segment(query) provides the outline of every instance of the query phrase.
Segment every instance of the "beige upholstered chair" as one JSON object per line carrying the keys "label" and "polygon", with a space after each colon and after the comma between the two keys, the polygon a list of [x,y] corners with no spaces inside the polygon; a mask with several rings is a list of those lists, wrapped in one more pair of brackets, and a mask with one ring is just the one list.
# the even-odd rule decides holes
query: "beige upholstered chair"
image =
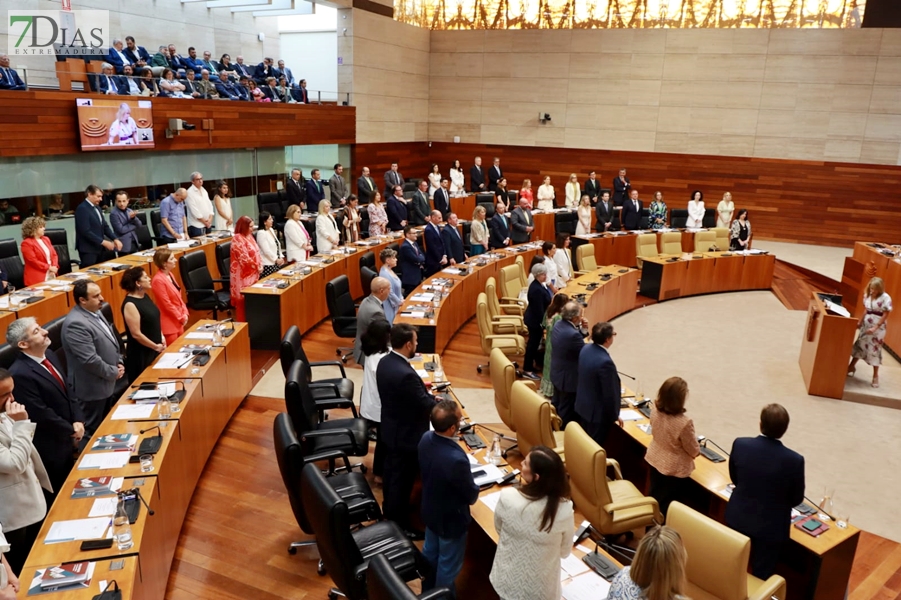
{"label": "beige upholstered chair", "polygon": [[[592,439],[578,423],[570,422],[564,431],[564,444],[567,456],[567,470],[570,476],[572,497],[576,507],[585,517],[596,531],[603,536],[617,535],[663,522],[656,499],[644,495],[629,481],[623,480],[618,462],[607,458],[605,450]],[[610,544],[607,549],[630,556],[633,551]],[[613,479],[609,480],[606,475],[610,467],[613,471]]]}
{"label": "beige upholstered chair", "polygon": [[565,460],[563,438],[563,432],[555,432],[552,425],[554,412],[549,400],[521,381],[516,381],[512,384],[510,397],[512,418],[516,430],[519,449],[523,456],[527,455],[534,446],[543,445],[555,450]]}
{"label": "beige upholstered chair", "polygon": [[[476,315],[479,329],[482,351],[487,357],[495,347],[508,356],[522,356],[525,352],[525,341],[523,337],[515,333],[507,334],[494,334],[488,308],[487,295],[483,292],[478,294]],[[477,370],[480,374],[486,365],[478,365]]]}
{"label": "beige upholstered chair", "polygon": [[682,236],[681,232],[667,232],[662,234],[661,245],[661,254],[671,255],[682,254]]}
{"label": "beige upholstered chair", "polygon": [[493,321],[504,320],[517,321],[521,329],[522,327],[522,318],[524,314],[524,303],[520,301],[505,298],[502,304],[498,299],[496,281],[494,277],[489,277],[486,281],[485,293],[488,299],[489,313]]}
{"label": "beige upholstered chair", "polygon": [[528,279],[529,273],[528,273],[525,265],[523,256],[521,254],[516,256],[514,263],[516,265],[519,267],[519,273],[522,285],[522,287],[527,288],[529,284]]}
{"label": "beige upholstered chair", "polygon": [[784,600],[786,596],[786,582],[781,576],[773,575],[765,582],[747,573],[750,550],[749,538],[678,502],[672,502],[667,513],[667,525],[679,532],[688,555],[686,570],[687,589],[686,595],[696,600],[769,600],[772,596]]}
{"label": "beige upholstered chair", "polygon": [[521,291],[525,286],[520,276],[521,268],[518,264],[512,264],[501,268],[499,274],[499,283],[501,295],[501,303],[517,303],[521,302],[519,298]]}
{"label": "beige upholstered chair", "polygon": [[657,241],[657,234],[653,233],[637,235],[636,238],[636,256],[638,268],[641,268],[643,262],[642,257],[658,256]]}
{"label": "beige upholstered chair", "polygon": [[598,267],[595,257],[595,252],[593,244],[589,243],[586,243],[579,246],[576,251],[577,258],[577,262],[579,269],[579,273],[587,273],[596,270]]}
{"label": "beige upholstered chair", "polygon": [[717,247],[722,251],[728,250],[730,247],[730,243],[731,233],[729,228],[721,227],[717,227],[712,230],[715,234]]}
{"label": "beige upholstered chair", "polygon": [[[695,234],[695,245],[694,252],[706,252],[710,250],[710,248],[717,245],[716,236],[715,232],[709,230],[707,231],[700,231]],[[728,249],[728,245],[726,248],[720,248],[720,250]]]}
{"label": "beige upholstered chair", "polygon": [[[495,394],[495,407],[504,424],[512,431],[516,431],[512,418],[510,398],[512,385],[517,379],[516,365],[509,360],[499,349],[493,349],[489,356],[489,368],[492,384]],[[551,425],[554,431],[559,431],[562,425],[562,419],[560,419],[552,405]],[[538,391],[534,381],[522,380],[521,382],[534,391]],[[505,439],[516,440],[505,436]]]}

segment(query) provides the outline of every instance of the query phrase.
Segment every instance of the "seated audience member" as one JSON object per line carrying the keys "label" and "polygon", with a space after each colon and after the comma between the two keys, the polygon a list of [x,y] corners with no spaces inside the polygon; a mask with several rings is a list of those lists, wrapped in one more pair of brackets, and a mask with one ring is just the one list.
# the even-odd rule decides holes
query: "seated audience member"
{"label": "seated audience member", "polygon": [[[570,555],[573,544],[574,522],[573,504],[570,498],[570,487],[565,467],[559,455],[545,446],[534,446],[521,464],[521,486],[502,489],[494,515],[494,523],[498,536],[497,548],[489,579],[494,589],[501,598],[513,600],[557,600],[561,598],[560,559]],[[529,552],[523,552],[523,548],[529,548]]]}
{"label": "seated audience member", "polygon": [[239,74],[231,62],[229,54],[223,54],[220,58],[219,64],[220,80],[221,78],[221,72],[225,71],[230,80],[237,81],[239,77]]}
{"label": "seated audience member", "polygon": [[236,58],[236,62],[232,66],[238,77],[245,77],[249,79],[252,78],[253,73],[253,69],[244,64],[244,60],[243,56],[239,55]]}
{"label": "seated audience member", "polygon": [[290,104],[296,103],[291,92],[291,90],[288,85],[285,76],[281,75],[278,79],[278,85],[276,86],[276,90],[282,102]]}
{"label": "seated audience member", "polygon": [[36,431],[36,423],[31,421],[25,407],[14,400],[13,392],[15,385],[12,375],[5,369],[0,369],[0,518],[10,550],[5,557],[13,573],[20,573],[27,557],[36,539],[47,511],[44,490],[52,493],[52,487],[42,460],[33,442]]}
{"label": "seated audience member", "polygon": [[185,201],[187,197],[187,190],[184,188],[179,188],[160,202],[160,213],[161,221],[159,235],[163,244],[172,243],[179,240],[183,240],[187,239],[187,232],[188,228],[187,223]]}
{"label": "seated audience member", "polygon": [[195,73],[192,69],[185,70],[185,77],[179,81],[185,87],[184,96],[192,98],[200,98],[202,94],[199,89],[198,85],[199,81],[195,77]]}
{"label": "seated audience member", "polygon": [[201,79],[194,84],[199,93],[199,97],[206,99],[218,99],[219,97],[217,83],[212,80],[210,72],[205,68],[201,70]]}
{"label": "seated audience member", "polygon": [[270,103],[271,101],[265,94],[256,84],[253,80],[248,80],[247,85],[249,92],[251,100],[255,102],[264,103]]}
{"label": "seated audience member", "polygon": [[687,557],[680,535],[676,530],[665,526],[656,526],[643,537],[640,541],[632,564],[622,569],[612,580],[608,595],[609,599],[684,600],[685,572]]}
{"label": "seated audience member", "polygon": [[65,207],[63,195],[58,193],[52,195],[49,203],[44,211],[48,216],[59,215],[65,212]]}
{"label": "seated audience member", "polygon": [[137,96],[141,94],[141,90],[136,79],[132,65],[126,64],[123,68],[122,75],[118,77],[117,84],[120,95],[126,95]]}
{"label": "seated audience member", "polygon": [[725,512],[726,525],[751,538],[750,571],[755,577],[766,580],[773,574],[781,554],[790,537],[792,508],[804,501],[805,477],[803,456],[785,447],[780,440],[789,426],[789,413],[780,404],[769,404],[760,412],[760,435],[755,438],[737,438],[733,443],[729,464],[729,473],[735,487]]}
{"label": "seated audience member", "polygon": [[201,69],[207,69],[210,73],[213,80],[218,79],[217,73],[221,70],[221,66],[211,59],[211,51],[204,51],[202,60],[200,62]]}
{"label": "seated audience member", "polygon": [[166,348],[161,330],[161,311],[147,293],[152,287],[151,278],[142,266],[135,266],[125,270],[119,285],[126,293],[121,309],[126,327],[126,345],[125,370],[129,381],[134,381]]}
{"label": "seated audience member", "polygon": [[262,269],[262,261],[259,248],[253,236],[252,219],[246,215],[239,218],[236,223],[231,247],[230,278],[230,291],[232,304],[235,308],[235,319],[240,322],[246,322],[245,299],[242,290],[254,284],[259,280]]}
{"label": "seated audience member", "polygon": [[252,76],[259,86],[265,86],[269,77],[274,77],[273,68],[273,60],[267,57],[263,59],[263,61],[256,66]]}
{"label": "seated audience member", "polygon": [[360,401],[360,415],[368,421],[370,428],[375,430],[376,440],[372,469],[376,483],[382,484],[385,449],[384,443],[381,438],[381,400],[379,394],[376,377],[378,362],[391,351],[390,344],[390,336],[391,324],[383,319],[374,319],[368,326],[361,339],[361,348],[366,361],[362,364],[364,371]]}
{"label": "seated audience member", "polygon": [[188,47],[188,56],[183,58],[182,61],[186,68],[186,70],[193,70],[196,75],[200,75],[203,65],[201,60],[197,57],[197,53],[195,47]]}
{"label": "seated audience member", "polygon": [[167,47],[160,45],[157,53],[153,55],[150,66],[156,68],[170,68],[170,65]]}
{"label": "seated audience member", "polygon": [[153,263],[158,269],[151,282],[151,287],[155,301],[160,313],[161,330],[167,345],[171,344],[184,333],[184,329],[189,317],[189,312],[181,294],[181,289],[172,275],[172,271],[177,267],[177,260],[172,250],[162,247],[156,249],[153,258]]}
{"label": "seated audience member", "polygon": [[135,38],[131,36],[125,37],[126,48],[124,52],[134,66],[136,70],[150,65],[152,58],[148,52],[144,47],[136,45]]}
{"label": "seated audience member", "polygon": [[119,39],[114,39],[107,55],[107,62],[113,66],[117,74],[122,74],[124,66],[133,64],[132,60],[125,54],[123,42]]}
{"label": "seated audience member", "polygon": [[4,54],[0,54],[0,89],[5,90],[23,91],[26,90],[26,86],[15,70],[10,67],[10,63],[8,55]]}
{"label": "seated audience member", "polygon": [[10,204],[8,199],[0,199],[0,225],[17,222],[16,218],[19,214],[18,208]]}
{"label": "seated audience member", "polygon": [[296,81],[290,68],[286,68],[284,60],[279,60],[277,64],[278,66],[278,71],[280,72],[281,76],[285,77],[287,87],[293,87],[296,85]]}
{"label": "seated audience member", "polygon": [[112,65],[108,63],[103,63],[101,68],[102,70],[102,74],[96,78],[97,92],[108,95],[118,95],[119,93],[117,82],[118,77],[115,76]]}
{"label": "seated audience member", "polygon": [[307,90],[307,84],[305,79],[301,79],[299,83],[299,87],[294,90],[294,94],[295,100],[299,103],[310,104],[309,94]]}
{"label": "seated audience member", "polygon": [[163,71],[160,81],[160,85],[161,95],[178,98],[185,98],[185,86],[175,79],[175,73],[172,69],[166,68]]}
{"label": "seated audience member", "polygon": [[122,243],[122,247],[119,251],[120,254],[130,254],[139,250],[140,245],[138,240],[137,233],[138,228],[142,226],[141,222],[137,217],[137,212],[128,208],[129,202],[128,194],[123,191],[116,192],[116,205],[110,213],[110,220],[111,226],[115,235]]}
{"label": "seated audience member", "polygon": [[223,70],[219,72],[219,81],[215,83],[215,88],[218,97],[236,101],[244,99],[242,94],[240,93],[236,84],[230,81],[227,74],[227,71]]}
{"label": "seated audience member", "polygon": [[5,556],[9,551],[10,547],[2,531],[2,524],[0,524],[0,600],[15,600],[20,587],[19,581],[17,577],[13,572]]}
{"label": "seated audience member", "polygon": [[34,285],[55,278],[59,266],[58,255],[50,239],[45,234],[45,220],[41,217],[29,217],[22,223],[22,240],[21,249],[24,265],[24,282],[26,286]]}
{"label": "seated audience member", "polygon": [[255,85],[251,79],[244,76],[240,76],[236,85],[236,90],[243,101],[254,101],[251,94],[252,88],[251,86]]}
{"label": "seated audience member", "polygon": [[190,68],[185,61],[185,60],[177,51],[175,45],[169,44],[167,48],[168,52],[169,65],[172,70],[176,72],[182,69],[186,69]]}
{"label": "seated audience member", "polygon": [[279,103],[284,101],[283,97],[279,92],[277,88],[277,81],[275,77],[269,76],[266,80],[262,88],[264,95],[272,102],[277,102]]}
{"label": "seated audience member", "polygon": [[149,68],[145,68],[141,73],[138,83],[140,90],[140,96],[156,97],[160,95],[160,91],[151,69]]}

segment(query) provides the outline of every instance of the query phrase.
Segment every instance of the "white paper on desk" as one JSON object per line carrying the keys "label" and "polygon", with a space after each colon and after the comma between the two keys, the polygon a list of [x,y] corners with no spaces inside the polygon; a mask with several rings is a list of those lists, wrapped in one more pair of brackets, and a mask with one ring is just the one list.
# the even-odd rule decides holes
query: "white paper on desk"
{"label": "white paper on desk", "polygon": [[441,271],[443,273],[449,274],[456,275],[460,274],[460,269],[456,268],[446,268]]}
{"label": "white paper on desk", "polygon": [[623,421],[627,421],[640,420],[645,418],[644,415],[637,411],[632,409],[622,409],[620,412],[620,417]]}
{"label": "white paper on desk", "polygon": [[416,369],[415,371],[417,375],[424,379],[428,378],[429,376],[428,371],[427,371],[423,369]]}
{"label": "white paper on desk", "polygon": [[574,578],[567,586],[563,586],[562,595],[565,600],[596,600],[607,597],[610,587],[610,583],[592,571],[590,571]]}
{"label": "white paper on desk", "polygon": [[110,452],[85,453],[82,458],[78,466],[78,470],[99,469],[113,469],[122,468],[127,465],[131,454],[129,451],[114,451]]}
{"label": "white paper on desk", "polygon": [[176,369],[185,367],[191,362],[189,353],[171,352],[167,352],[160,357],[156,364],[153,365],[153,369]]}
{"label": "white paper on desk", "polygon": [[497,482],[505,476],[505,474],[500,468],[493,464],[484,464],[486,465],[471,466],[472,471],[483,471],[484,474],[474,478],[474,482],[478,486],[493,482]]}
{"label": "white paper on desk", "polygon": [[434,293],[420,293],[415,295],[410,298],[411,302],[431,302],[434,298]]}
{"label": "white paper on desk", "polygon": [[500,498],[501,491],[497,491],[492,493],[481,496],[479,500],[491,509],[492,512],[495,512],[498,503]]}
{"label": "white paper on desk", "polygon": [[167,244],[167,248],[172,249],[186,249],[192,247],[193,242],[189,241],[182,241],[180,242],[174,242]]}
{"label": "white paper on desk", "polygon": [[110,517],[114,515],[117,508],[118,498],[119,497],[114,496],[110,497],[100,498],[94,500],[93,504],[88,516],[91,517],[100,517],[105,516]]}
{"label": "white paper on desk", "polygon": [[467,455],[470,465],[473,466],[479,465],[481,464],[476,457],[472,454],[467,453]]}
{"label": "white paper on desk", "polygon": [[402,315],[403,316],[411,318],[424,318],[425,316],[425,312],[423,311],[410,311],[408,312],[403,312]]}
{"label": "white paper on desk", "polygon": [[155,404],[119,404],[111,416],[111,420],[145,419],[151,417]]}
{"label": "white paper on desk", "polygon": [[571,553],[568,557],[561,559],[561,570],[565,572],[570,577],[575,577],[590,570],[590,567],[576,556]]}
{"label": "white paper on desk", "polygon": [[176,386],[174,382],[169,382],[163,383],[157,383],[157,389],[145,390],[138,390],[132,395],[132,399],[137,401],[138,400],[158,399],[161,391],[167,396],[170,396],[175,393],[175,388]]}
{"label": "white paper on desk", "polygon": [[105,537],[110,524],[110,519],[107,517],[97,517],[93,518],[81,519],[63,521],[57,521],[52,524],[44,541],[45,544],[50,544],[71,541],[102,538]]}

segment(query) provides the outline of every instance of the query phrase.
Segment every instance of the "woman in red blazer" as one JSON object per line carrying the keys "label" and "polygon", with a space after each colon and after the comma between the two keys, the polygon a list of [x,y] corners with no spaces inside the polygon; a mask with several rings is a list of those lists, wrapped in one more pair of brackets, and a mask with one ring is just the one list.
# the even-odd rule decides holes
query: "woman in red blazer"
{"label": "woman in red blazer", "polygon": [[159,270],[152,278],[151,287],[156,304],[160,311],[161,328],[167,345],[171,344],[184,333],[184,327],[188,320],[189,313],[181,295],[181,290],[170,273],[177,266],[177,261],[172,251],[166,248],[158,248],[153,257],[153,261]]}
{"label": "woman in red blazer", "polygon": [[24,261],[24,282],[26,286],[37,284],[55,278],[59,265],[57,253],[48,237],[44,236],[46,223],[43,217],[28,217],[22,224],[22,239],[21,250]]}

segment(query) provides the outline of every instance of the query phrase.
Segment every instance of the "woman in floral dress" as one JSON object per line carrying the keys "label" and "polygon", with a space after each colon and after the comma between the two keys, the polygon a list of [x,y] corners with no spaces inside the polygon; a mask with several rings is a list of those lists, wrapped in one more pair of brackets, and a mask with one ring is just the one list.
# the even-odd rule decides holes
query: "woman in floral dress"
{"label": "woman in floral dress", "polygon": [[367,207],[369,219],[369,233],[370,237],[385,235],[388,220],[385,208],[381,201],[381,194],[375,190],[370,203]]}
{"label": "woman in floral dress", "polygon": [[859,335],[852,349],[852,360],[848,368],[848,377],[854,377],[858,360],[862,359],[873,368],[872,387],[879,388],[878,373],[879,367],[882,363],[882,349],[886,333],[886,321],[892,309],[892,302],[890,296],[886,293],[883,280],[877,276],[870,280],[865,291],[864,304],[865,312],[859,322]]}
{"label": "woman in floral dress", "polygon": [[569,297],[563,293],[557,293],[553,298],[544,317],[545,345],[544,366],[540,383],[540,392],[548,398],[553,397],[554,387],[551,381],[551,358],[552,354],[551,343],[551,333],[554,326],[560,320],[561,316],[560,312],[565,304],[569,301]]}
{"label": "woman in floral dress", "polygon": [[649,207],[649,223],[652,230],[659,230],[665,228],[667,225],[667,207],[664,201],[662,192],[658,191],[654,193],[654,198]]}

